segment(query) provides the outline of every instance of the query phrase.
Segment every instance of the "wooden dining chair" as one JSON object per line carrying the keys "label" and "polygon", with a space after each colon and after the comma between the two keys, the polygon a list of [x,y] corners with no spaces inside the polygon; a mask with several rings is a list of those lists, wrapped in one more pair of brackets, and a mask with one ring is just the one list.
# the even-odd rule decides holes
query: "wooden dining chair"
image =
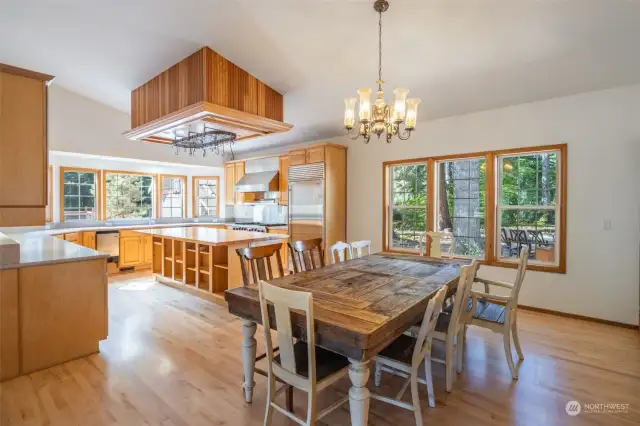
{"label": "wooden dining chair", "polygon": [[297,241],[288,243],[290,250],[294,269],[294,273],[316,269],[316,268],[325,266],[324,259],[324,254],[322,248],[322,239],[320,238],[314,239]]}
{"label": "wooden dining chair", "polygon": [[[262,246],[235,249],[240,258],[241,271],[244,285],[257,284],[259,280],[270,280],[275,278],[284,276],[284,272],[280,252],[283,243],[281,243]],[[278,275],[274,277],[273,270],[273,258],[275,258],[275,264],[277,268]]]}
{"label": "wooden dining chair", "polygon": [[[237,248],[236,252],[240,258],[240,262],[243,281],[243,285],[246,286],[253,284],[257,285],[260,280],[270,280],[275,278],[284,276],[283,268],[280,253],[282,247],[282,243],[246,248]],[[290,386],[286,386],[286,406],[289,411],[293,411],[293,388]],[[255,363],[258,363],[267,357],[267,352],[255,356]],[[274,276],[272,266],[272,259],[275,258],[279,276]],[[268,373],[264,370],[260,368],[255,368],[254,364],[255,372],[267,377]],[[280,348],[274,347],[272,353],[277,353]]]}
{"label": "wooden dining chair", "polygon": [[[456,290],[454,296],[454,302],[449,306],[445,307],[439,315],[435,328],[432,334],[432,339],[438,340],[444,342],[445,346],[445,359],[431,358],[431,360],[445,365],[446,377],[446,388],[447,392],[451,392],[453,384],[454,372],[454,366],[458,365],[456,369],[459,374],[462,370],[462,364],[464,348],[464,324],[466,324],[466,316],[471,315],[467,308],[470,303],[469,299],[472,285],[478,266],[477,261],[473,260],[470,265],[462,267]],[[419,323],[409,329],[408,334],[415,339],[419,334],[423,324]],[[454,360],[454,354],[458,356]]]}
{"label": "wooden dining chair", "polygon": [[[383,370],[407,379],[400,391],[394,399],[377,395],[372,395],[373,398],[413,411],[417,426],[423,425],[418,388],[418,383],[425,384],[427,388],[429,404],[431,408],[435,407],[435,401],[431,369],[431,354],[433,333],[449,286],[443,286],[429,302],[425,312],[417,339],[408,336],[402,335],[379,353],[376,359],[375,384],[379,386]],[[412,404],[400,401],[409,385],[411,389]],[[425,368],[425,379],[418,378],[419,366],[424,362]]]}
{"label": "wooden dining chair", "polygon": [[[317,413],[316,393],[348,375],[349,362],[347,358],[319,347],[315,346],[313,303],[313,297],[311,293],[290,290],[275,286],[260,280],[258,285],[261,311],[267,349],[268,367],[267,401],[264,425],[271,426],[274,409],[303,426],[313,426],[319,420],[348,401],[348,395],[342,398],[322,411]],[[306,418],[302,419],[293,413],[277,404],[274,400],[276,396],[276,379],[307,393],[308,401]],[[292,333],[291,310],[305,314],[306,320],[305,334],[306,340],[294,341]],[[279,354],[274,357],[271,330],[272,326],[276,328],[279,347]]]}
{"label": "wooden dining chair", "polygon": [[367,256],[371,254],[371,240],[361,240],[363,241],[358,241],[350,243],[354,256],[353,258],[360,258],[366,255]]}
{"label": "wooden dining chair", "polygon": [[[429,256],[431,257],[442,258],[441,241],[445,237],[450,239],[451,243],[447,254],[450,258],[454,256],[455,245],[455,241],[453,233],[445,231],[440,232],[426,232],[425,236],[425,240],[430,241],[430,246]],[[419,250],[421,257],[425,254],[426,243],[421,240]]]}
{"label": "wooden dining chair", "polygon": [[352,259],[353,255],[351,245],[340,241],[331,246],[330,251],[331,263],[334,264],[336,263],[336,255],[338,259],[338,262],[341,263],[348,259]]}
{"label": "wooden dining chair", "polygon": [[[517,329],[518,297],[526,272],[529,254],[528,247],[524,246],[520,252],[520,260],[514,284],[475,277],[475,281],[484,284],[485,292],[471,291],[471,315],[466,317],[466,324],[486,328],[502,335],[508,365],[513,378],[518,380],[518,372],[514,365],[511,347],[511,339],[512,339],[520,360],[524,360]],[[490,293],[490,286],[502,287],[510,290],[509,296],[502,296]]]}

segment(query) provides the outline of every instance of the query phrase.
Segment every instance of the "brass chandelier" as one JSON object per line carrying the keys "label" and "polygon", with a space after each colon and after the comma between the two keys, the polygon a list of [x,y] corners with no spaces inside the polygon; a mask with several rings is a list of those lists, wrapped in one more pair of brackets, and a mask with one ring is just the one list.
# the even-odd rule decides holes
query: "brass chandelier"
{"label": "brass chandelier", "polygon": [[[376,0],[373,6],[379,15],[379,49],[378,88],[376,101],[371,105],[371,88],[362,88],[358,90],[359,100],[359,108],[358,112],[359,124],[355,124],[355,113],[356,98],[345,98],[344,126],[348,131],[349,138],[353,140],[363,136],[365,143],[369,143],[372,133],[380,138],[382,133],[386,133],[386,142],[390,144],[394,135],[403,140],[410,139],[411,133],[415,128],[417,119],[417,109],[420,99],[407,97],[409,90],[405,88],[394,89],[395,101],[392,108],[384,102],[382,86],[383,82],[382,77],[382,13],[389,9],[389,3],[385,0]],[[352,136],[354,124],[359,130]],[[402,124],[405,129],[400,129]]]}

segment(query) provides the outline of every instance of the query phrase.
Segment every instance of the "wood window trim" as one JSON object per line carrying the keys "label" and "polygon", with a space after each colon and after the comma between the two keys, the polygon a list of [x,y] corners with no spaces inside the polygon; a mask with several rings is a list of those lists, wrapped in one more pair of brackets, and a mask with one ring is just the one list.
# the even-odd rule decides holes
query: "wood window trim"
{"label": "wood window trim", "polygon": [[64,172],[71,172],[95,173],[96,177],[95,186],[96,184],[96,220],[101,220],[104,216],[102,206],[102,187],[103,189],[102,180],[102,170],[98,169],[76,167],[64,166],[59,166],[59,184],[60,182],[59,191],[59,215],[60,213],[59,221],[64,223]]}
{"label": "wood window trim", "polygon": [[[389,230],[388,215],[389,207],[390,177],[389,170],[391,166],[421,163],[427,163],[427,231],[433,231],[435,224],[435,212],[433,208],[436,200],[434,190],[435,163],[460,159],[484,157],[486,161],[485,178],[485,259],[479,259],[479,263],[484,265],[517,269],[518,263],[498,259],[496,255],[496,225],[498,210],[496,195],[498,174],[496,168],[496,163],[499,156],[514,154],[536,153],[551,151],[560,151],[560,166],[560,207],[557,212],[560,216],[557,220],[560,226],[558,248],[559,261],[557,265],[528,264],[527,270],[566,274],[567,221],[568,177],[568,144],[541,145],[528,147],[493,150],[478,152],[427,157],[388,161],[382,163],[382,198],[383,222],[382,231],[383,251],[395,253],[416,253],[412,250],[390,249],[388,238]],[[428,244],[425,248],[425,255],[429,255],[430,248]]]}
{"label": "wood window trim", "polygon": [[217,199],[216,206],[216,217],[220,217],[220,196],[219,198],[220,190],[220,176],[192,176],[192,217],[196,218],[200,216],[197,213],[197,180],[216,180],[216,195]]}
{"label": "wood window trim", "polygon": [[156,217],[159,218],[163,217],[162,212],[161,199],[163,179],[166,178],[177,178],[181,179],[183,184],[182,205],[182,209],[183,213],[182,218],[187,218],[188,216],[186,198],[187,200],[187,176],[183,175],[165,174],[159,174],[158,177],[156,187]]}
{"label": "wood window trim", "polygon": [[102,218],[106,219],[106,207],[107,203],[106,192],[106,178],[108,174],[113,174],[134,175],[152,177],[153,181],[154,194],[153,199],[154,206],[152,206],[152,216],[150,219],[157,219],[158,191],[158,175],[151,173],[121,170],[106,170],[102,169],[101,172],[101,190],[102,198],[103,202],[101,204]]}
{"label": "wood window trim", "polygon": [[47,201],[45,218],[45,222],[53,222],[53,166],[48,164],[47,171]]}

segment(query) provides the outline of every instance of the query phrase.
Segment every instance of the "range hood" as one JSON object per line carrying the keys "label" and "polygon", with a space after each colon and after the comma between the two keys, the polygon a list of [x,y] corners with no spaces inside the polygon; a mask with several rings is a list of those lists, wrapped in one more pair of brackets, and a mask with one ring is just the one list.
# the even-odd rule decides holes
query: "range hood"
{"label": "range hood", "polygon": [[265,171],[246,174],[241,178],[235,186],[235,192],[241,193],[254,192],[272,192],[279,191],[279,171]]}
{"label": "range hood", "polygon": [[279,191],[279,157],[271,157],[245,161],[245,175],[235,184],[234,191],[239,193],[256,192],[275,192]]}
{"label": "range hood", "polygon": [[158,143],[171,144],[176,136],[185,136],[189,131],[200,133],[206,130],[220,130],[235,133],[238,140],[247,139],[289,131],[293,126],[283,122],[283,98],[281,94],[212,50],[204,47],[131,92],[131,129],[123,134],[126,138]]}

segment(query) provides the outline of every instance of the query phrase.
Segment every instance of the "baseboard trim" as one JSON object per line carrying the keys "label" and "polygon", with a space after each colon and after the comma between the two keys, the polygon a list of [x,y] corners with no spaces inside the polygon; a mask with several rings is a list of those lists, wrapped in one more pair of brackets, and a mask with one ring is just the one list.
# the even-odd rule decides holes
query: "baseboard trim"
{"label": "baseboard trim", "polygon": [[609,325],[619,327],[630,329],[638,330],[640,329],[639,325],[636,325],[592,317],[558,311],[519,304],[518,308],[529,311],[548,314],[581,320]]}

